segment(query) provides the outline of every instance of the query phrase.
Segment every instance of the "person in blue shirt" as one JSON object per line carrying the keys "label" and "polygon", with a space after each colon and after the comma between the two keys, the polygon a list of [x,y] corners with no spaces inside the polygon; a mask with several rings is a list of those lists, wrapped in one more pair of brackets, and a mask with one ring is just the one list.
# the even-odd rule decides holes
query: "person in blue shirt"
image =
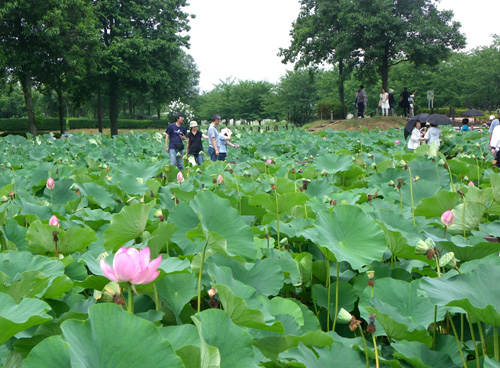
{"label": "person in blue shirt", "polygon": [[469,120],[468,118],[464,118],[463,120],[462,118],[462,126],[461,130],[462,132],[469,131],[470,131],[470,128],[468,126]]}
{"label": "person in blue shirt", "polygon": [[182,155],[183,157],[184,144],[183,142],[186,138],[187,133],[186,129],[182,124],[184,120],[184,116],[181,112],[174,115],[175,123],[171,124],[167,127],[166,134],[166,150],[169,154],[170,165],[177,166],[179,170],[183,171],[183,162]]}
{"label": "person in blue shirt", "polygon": [[228,145],[235,148],[239,148],[241,146],[232,144],[230,141],[232,134],[231,130],[228,128],[224,128],[223,130],[222,128],[219,138],[220,142],[219,147],[219,153],[218,160],[221,161],[225,161],[225,160],[227,153],[227,146],[225,145]]}

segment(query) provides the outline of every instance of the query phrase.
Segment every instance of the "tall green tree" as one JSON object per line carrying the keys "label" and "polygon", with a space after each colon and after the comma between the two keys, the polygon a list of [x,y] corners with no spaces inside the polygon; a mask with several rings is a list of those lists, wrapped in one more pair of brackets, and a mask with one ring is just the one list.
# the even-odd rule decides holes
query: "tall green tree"
{"label": "tall green tree", "polygon": [[90,16],[90,8],[85,0],[45,0],[41,1],[23,0],[3,0],[0,4],[0,48],[3,54],[1,60],[3,68],[7,70],[18,79],[22,87],[29,123],[29,130],[33,135],[37,135],[37,129],[32,92],[32,87],[47,79],[47,75],[61,75],[62,69],[55,73],[55,69],[67,64],[70,58],[68,51],[75,47],[81,46],[80,39],[86,39],[89,30],[87,21]]}
{"label": "tall green tree", "polygon": [[159,0],[139,1],[107,0],[93,0],[95,11],[99,20],[99,27],[101,31],[101,41],[104,49],[99,67],[106,83],[109,96],[109,103],[111,134],[115,136],[118,132],[119,101],[121,96],[126,88],[134,87],[136,91],[145,93],[163,81],[167,83],[174,90],[177,85],[186,83],[187,78],[179,79],[175,78],[183,67],[181,60],[183,55],[181,47],[188,47],[188,36],[181,34],[189,30],[188,23],[188,14],[182,11],[182,7],[186,6],[186,0]]}
{"label": "tall green tree", "polygon": [[338,72],[338,94],[344,116],[346,111],[344,93],[344,83],[357,63],[360,53],[358,45],[359,41],[354,35],[352,29],[354,25],[351,20],[351,14],[356,12],[356,1],[346,0],[301,0],[301,10],[296,20],[293,24],[291,33],[292,39],[290,47],[286,49],[280,49],[283,63],[294,62],[297,68],[325,63],[335,65]]}

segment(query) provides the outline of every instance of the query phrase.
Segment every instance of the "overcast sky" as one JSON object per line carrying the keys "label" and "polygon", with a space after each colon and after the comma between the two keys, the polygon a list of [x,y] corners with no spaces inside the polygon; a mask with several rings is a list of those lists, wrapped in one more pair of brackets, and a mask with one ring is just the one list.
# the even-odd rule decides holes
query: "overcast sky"
{"label": "overcast sky", "polygon": [[[188,52],[192,55],[200,72],[200,91],[212,90],[213,86],[227,79],[265,81],[275,83],[293,66],[282,64],[278,53],[280,47],[285,48],[290,45],[290,36],[291,24],[297,17],[300,7],[299,0],[189,0],[190,6],[185,9],[188,13],[196,14],[196,18],[190,21],[191,48]],[[500,34],[500,0],[441,0],[437,7],[454,11],[454,19],[462,23],[462,33],[466,34],[469,49],[480,46],[489,46],[492,42],[491,34]]]}

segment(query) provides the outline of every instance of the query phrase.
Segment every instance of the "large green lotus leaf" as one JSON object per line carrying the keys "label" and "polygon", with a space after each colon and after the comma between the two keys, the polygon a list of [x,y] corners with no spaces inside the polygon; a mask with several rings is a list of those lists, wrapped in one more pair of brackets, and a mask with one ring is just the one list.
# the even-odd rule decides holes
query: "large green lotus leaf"
{"label": "large green lotus leaf", "polygon": [[23,366],[25,368],[66,368],[71,366],[69,345],[62,339],[62,336],[52,336],[45,339],[33,348],[27,357]]}
{"label": "large green lotus leaf", "polygon": [[[310,368],[341,367],[362,367],[366,366],[366,359],[359,352],[338,342],[333,343],[330,347],[316,348],[313,350],[307,347],[301,342],[298,347],[279,354],[280,361],[284,363],[286,362],[290,364],[286,366]],[[294,362],[301,363],[298,365]]]}
{"label": "large green lotus leaf", "polygon": [[316,158],[313,165],[317,172],[320,173],[324,171],[328,174],[334,174],[338,172],[343,172],[347,171],[351,168],[352,160],[351,156],[347,155],[331,154],[323,154]]}
{"label": "large green lotus leaf", "polygon": [[443,213],[448,210],[452,210],[458,203],[460,199],[460,195],[458,193],[445,191],[446,190],[439,190],[433,197],[427,198],[422,199],[418,205],[415,210],[415,216],[423,216],[427,218],[440,218]]}
{"label": "large green lotus leaf", "polygon": [[171,210],[168,217],[168,222],[174,223],[177,227],[177,231],[175,231],[171,238],[172,242],[178,245],[182,250],[184,255],[197,254],[195,253],[201,252],[205,243],[204,239],[195,239],[191,240],[185,236],[191,230],[199,225],[200,220],[194,210],[190,207],[188,203],[180,203]]}
{"label": "large green lotus leaf", "polygon": [[477,242],[471,242],[470,238],[466,239],[461,236],[454,236],[451,238],[451,242],[440,242],[440,245],[444,247],[448,251],[454,252],[456,258],[463,262],[472,260],[477,259],[481,259],[491,254],[500,252],[500,243],[493,243],[485,241],[481,237],[481,241]]}
{"label": "large green lotus leaf", "polygon": [[39,271],[44,274],[51,277],[55,277],[64,275],[64,265],[60,260],[52,259],[38,255],[34,255],[29,252],[22,252],[8,251],[10,252],[0,253],[0,271],[6,274],[11,279],[17,278],[21,274],[26,271]]}
{"label": "large green lotus leaf", "polygon": [[228,368],[239,367],[258,367],[254,362],[253,342],[250,335],[243,329],[234,324],[226,312],[216,309],[211,309],[198,313],[191,317],[198,329],[201,341],[201,366],[209,368],[212,367]]}
{"label": "large green lotus leaf", "polygon": [[276,186],[276,191],[280,194],[297,192],[297,187],[295,183],[287,178],[278,176],[278,173],[275,173],[274,178],[274,183]]}
{"label": "large green lotus leaf", "polygon": [[183,347],[190,345],[200,347],[200,339],[197,328],[191,324],[185,324],[183,325],[162,327],[159,331],[162,336],[170,342],[174,350],[177,350]]}
{"label": "large green lotus leaf", "polygon": [[260,193],[255,195],[251,197],[249,203],[252,205],[260,206],[264,208],[273,214],[281,214],[286,213],[290,211],[296,206],[304,204],[308,199],[307,195],[302,192],[298,192],[296,193],[289,193],[279,194],[277,199],[275,193]]}
{"label": "large green lotus leaf", "polygon": [[117,167],[118,171],[123,174],[141,178],[146,181],[154,177],[158,172],[162,166],[161,162],[152,163],[150,162],[146,165],[142,162],[138,162],[126,161]]}
{"label": "large green lotus leaf", "polygon": [[395,351],[394,356],[403,360],[415,368],[433,368],[437,367],[442,368],[455,368],[457,366],[446,353],[429,349],[429,347],[422,343],[414,341],[402,341],[391,345]]}
{"label": "large green lotus leaf", "polygon": [[0,292],[0,345],[3,344],[16,334],[29,328],[51,320],[53,318],[46,313],[51,309],[48,304],[38,299],[28,298],[24,298],[18,305],[13,298],[6,294]]}
{"label": "large green lotus leaf", "polygon": [[353,269],[358,269],[366,265],[369,265],[372,261],[381,259],[384,253],[387,248],[384,234],[380,227],[372,220],[358,207],[347,205],[339,205],[331,212],[321,211],[318,214],[314,229],[308,229],[303,232],[304,237],[313,240],[319,247],[324,248],[333,253],[336,262],[347,261]]}
{"label": "large green lotus leaf", "polygon": [[169,274],[155,282],[158,293],[169,309],[170,309],[175,313],[176,317],[179,317],[183,309],[188,302],[197,295],[197,280],[194,274],[190,273],[172,273],[174,274]]}
{"label": "large green lotus leaf", "polygon": [[[300,269],[299,265],[288,251],[281,251],[277,249],[262,249],[263,254],[267,255],[267,258],[276,262],[280,267],[282,272],[285,276],[285,282],[290,282],[294,285],[299,285],[302,283]],[[251,272],[255,273],[254,268]],[[304,263],[308,263],[305,260]]]}
{"label": "large green lotus leaf", "polygon": [[143,180],[132,175],[117,175],[114,179],[119,182],[118,186],[128,194],[131,195],[142,195],[147,192],[149,188],[147,184],[141,181]]}
{"label": "large green lotus leaf", "polygon": [[147,245],[149,246],[151,253],[151,257],[152,259],[158,256],[159,253],[163,250],[167,250],[169,246],[169,242],[173,235],[177,229],[177,226],[173,223],[160,222],[157,229],[151,233],[151,238],[148,239]]}
{"label": "large green lotus leaf", "polygon": [[140,203],[125,207],[117,214],[112,217],[110,225],[104,233],[103,238],[106,250],[117,250],[124,245],[123,244],[140,236],[144,232],[148,218],[148,214],[154,207],[156,203],[154,200],[146,204]]}
{"label": "large green lotus leaf", "polygon": [[466,274],[462,274],[451,277],[447,279],[443,278],[423,278],[420,284],[421,289],[426,293],[431,301],[437,305],[459,307],[468,312],[478,320],[487,324],[494,326],[500,326],[500,297],[500,284],[498,281],[500,277],[500,270],[497,265],[485,264]]}
{"label": "large green lotus leaf", "polygon": [[157,327],[152,323],[123,310],[120,306],[110,303],[92,305],[88,310],[89,317],[86,321],[68,320],[62,323],[61,328],[63,332],[63,337],[70,346],[71,354],[71,366],[78,367],[125,367],[129,368],[136,367],[150,367],[157,366],[159,362],[168,367],[183,367],[182,361],[175,353],[170,343],[161,336]]}
{"label": "large green lotus leaf", "polygon": [[471,230],[476,229],[481,222],[484,214],[486,210],[486,206],[484,204],[476,202],[465,202],[465,213],[464,210],[464,203],[460,204],[452,210],[454,217],[454,221],[452,225],[448,227],[447,231],[451,234],[463,234],[464,228],[466,232],[470,232]]}
{"label": "large green lotus leaf", "polygon": [[108,208],[112,210],[116,207],[117,203],[113,195],[104,187],[94,182],[89,182],[81,185],[82,194],[86,196],[90,203],[97,204],[100,208],[104,209]]}
{"label": "large green lotus leaf", "polygon": [[25,200],[18,196],[12,203],[15,203],[20,209],[20,215],[34,215],[43,220],[49,220],[53,214],[51,209],[47,206],[42,206],[38,204],[31,203]]}
{"label": "large green lotus leaf", "polygon": [[319,179],[312,181],[308,186],[307,191],[305,191],[305,194],[310,198],[327,196],[334,192],[334,188],[332,184],[331,180],[330,180],[323,178],[319,178]]}
{"label": "large green lotus leaf", "polygon": [[407,239],[402,232],[389,230],[385,223],[381,221],[376,221],[383,230],[386,238],[387,246],[391,252],[394,256],[403,258],[408,259],[412,259],[416,258],[415,256],[414,247],[410,247]]}
{"label": "large green lotus leaf", "polygon": [[265,316],[262,312],[256,309],[251,309],[246,303],[245,299],[235,296],[229,287],[221,284],[214,284],[213,287],[217,289],[220,300],[226,312],[234,323],[238,325],[255,329],[272,331],[283,334],[285,331],[281,322],[275,322],[272,324],[266,324]]}
{"label": "large green lotus leaf", "polygon": [[291,316],[296,322],[299,326],[304,326],[304,316],[299,306],[292,301],[292,300],[280,297],[275,297],[271,299],[259,295],[257,297],[262,304],[265,311],[266,311],[271,315],[275,317],[282,314]]}
{"label": "large green lotus leaf", "polygon": [[235,295],[239,297],[244,299],[253,309],[261,308],[261,304],[256,298],[256,291],[253,287],[249,286],[238,280],[233,277],[232,269],[228,267],[223,266],[219,266],[213,263],[208,266],[208,273],[215,284],[222,284],[228,286]]}
{"label": "large green lotus leaf", "polygon": [[[353,286],[344,281],[340,281],[339,288],[339,308],[343,308],[348,311],[352,311],[354,309],[354,305],[358,298],[354,289]],[[316,304],[324,308],[328,308],[328,289],[322,285],[318,284],[314,284],[312,287],[312,297],[316,302]],[[330,315],[333,320],[335,316],[336,292],[336,282],[331,284],[330,293]]]}
{"label": "large green lotus leaf", "polygon": [[66,230],[61,229],[56,227],[41,223],[38,219],[37,221],[32,222],[27,232],[26,238],[28,241],[28,249],[39,254],[56,254],[53,232],[57,231],[58,243],[57,242],[59,254],[67,254],[84,251],[92,242],[97,241],[97,237],[94,231],[88,227],[82,228],[72,227]]}
{"label": "large green lotus leaf", "polygon": [[500,173],[494,173],[489,176],[492,191],[492,195],[493,199],[496,203],[500,204]]}
{"label": "large green lotus leaf", "polygon": [[227,252],[233,255],[240,256],[247,260],[252,261],[257,257],[257,249],[254,244],[252,231],[248,225],[242,219],[238,211],[231,206],[229,201],[218,196],[210,192],[201,192],[189,204],[198,216],[206,239],[209,233],[215,233],[224,238],[227,243]]}

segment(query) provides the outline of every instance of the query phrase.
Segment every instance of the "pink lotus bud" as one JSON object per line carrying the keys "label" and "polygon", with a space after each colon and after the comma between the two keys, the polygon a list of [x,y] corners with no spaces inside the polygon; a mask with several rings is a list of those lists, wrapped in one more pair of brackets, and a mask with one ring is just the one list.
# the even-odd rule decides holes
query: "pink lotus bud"
{"label": "pink lotus bud", "polygon": [[441,219],[442,223],[447,227],[451,226],[453,224],[454,220],[454,215],[452,211],[451,210],[447,210],[442,214]]}
{"label": "pink lotus bud", "polygon": [[58,218],[54,215],[50,218],[49,223],[49,225],[53,226],[57,226],[57,227],[61,226],[59,224]]}
{"label": "pink lotus bud", "polygon": [[402,143],[398,140],[396,140],[395,143],[395,145],[399,145]]}
{"label": "pink lotus bud", "polygon": [[51,177],[50,177],[47,179],[46,186],[49,190],[53,190],[55,187],[55,183],[53,178]]}
{"label": "pink lotus bud", "polygon": [[269,159],[266,161],[268,164],[272,164],[272,161],[273,160]]}
{"label": "pink lotus bud", "polygon": [[181,171],[179,171],[177,175],[177,180],[180,184],[181,183],[185,180],[183,175]]}
{"label": "pink lotus bud", "polygon": [[474,182],[469,180],[468,185],[474,187],[475,187],[475,186]]}
{"label": "pink lotus bud", "polygon": [[219,174],[217,178],[217,184],[218,184],[220,185],[223,181],[224,180],[221,174]]}
{"label": "pink lotus bud", "polygon": [[100,266],[103,273],[109,280],[116,282],[129,282],[134,285],[139,284],[146,284],[155,280],[161,272],[157,270],[161,263],[162,257],[160,256],[150,262],[150,252],[149,247],[139,250],[135,248],[130,248],[122,247],[116,253],[113,260],[113,268],[102,258],[100,260]]}
{"label": "pink lotus bud", "polygon": [[323,140],[326,140],[326,137],[323,137]]}

